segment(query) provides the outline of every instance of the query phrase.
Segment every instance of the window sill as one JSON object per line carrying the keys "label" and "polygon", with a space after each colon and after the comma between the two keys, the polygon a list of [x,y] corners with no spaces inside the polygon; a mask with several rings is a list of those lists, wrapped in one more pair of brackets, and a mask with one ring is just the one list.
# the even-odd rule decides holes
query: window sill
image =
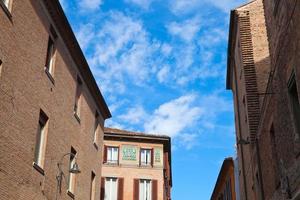
{"label": "window sill", "polygon": [[44,176],[45,174],[44,170],[37,164],[34,162],[33,163],[33,168],[37,170],[38,172]]}
{"label": "window sill", "polygon": [[3,2],[4,1],[0,1],[0,6],[3,10],[11,22],[12,22],[12,16],[10,11],[7,7]]}
{"label": "window sill", "polygon": [[142,168],[153,168],[153,166],[149,164],[150,165],[141,165],[140,163],[139,167]]}
{"label": "window sill", "polygon": [[55,85],[55,81],[52,75],[46,67],[45,66],[44,70],[46,74],[52,83],[54,85]]}
{"label": "window sill", "polygon": [[74,116],[78,123],[80,124],[81,121],[80,118],[76,112],[74,110]]}
{"label": "window sill", "polygon": [[75,199],[75,196],[71,191],[67,190],[67,195],[71,197],[73,199]]}
{"label": "window sill", "polygon": [[102,164],[109,166],[119,166],[119,163],[105,162]]}

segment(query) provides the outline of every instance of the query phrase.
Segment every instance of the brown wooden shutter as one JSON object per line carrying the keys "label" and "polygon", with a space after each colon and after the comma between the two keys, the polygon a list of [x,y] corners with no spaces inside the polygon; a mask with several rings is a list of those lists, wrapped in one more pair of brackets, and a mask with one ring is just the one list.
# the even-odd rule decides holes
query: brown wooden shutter
{"label": "brown wooden shutter", "polygon": [[140,147],[139,152],[139,164],[141,167],[141,151],[142,149]]}
{"label": "brown wooden shutter", "polygon": [[152,200],[157,200],[158,198],[158,194],[156,193],[158,193],[157,189],[158,190],[157,180],[152,180]]}
{"label": "brown wooden shutter", "polygon": [[107,146],[104,145],[104,149],[103,158],[103,163],[106,163],[107,161]]}
{"label": "brown wooden shutter", "polygon": [[139,200],[139,179],[134,179],[133,192],[133,200]]}
{"label": "brown wooden shutter", "polygon": [[124,178],[119,178],[118,181],[118,198],[117,199],[119,200],[123,200],[124,184]]}
{"label": "brown wooden shutter", "polygon": [[120,146],[118,146],[118,153],[117,164],[119,165],[120,164],[119,159],[120,161]]}
{"label": "brown wooden shutter", "polygon": [[100,196],[100,200],[104,200],[105,194],[105,179],[103,176],[101,179],[101,185]]}
{"label": "brown wooden shutter", "polygon": [[154,149],[152,147],[151,152],[151,165],[153,168],[154,160]]}

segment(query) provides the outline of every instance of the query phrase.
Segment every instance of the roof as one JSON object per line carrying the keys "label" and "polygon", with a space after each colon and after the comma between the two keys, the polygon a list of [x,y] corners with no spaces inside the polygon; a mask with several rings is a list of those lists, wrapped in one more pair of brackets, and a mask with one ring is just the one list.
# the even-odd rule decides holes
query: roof
{"label": "roof", "polygon": [[104,119],[107,119],[111,117],[111,114],[105,101],[102,95],[95,79],[91,71],[83,53],[78,42],[68,21],[60,4],[58,0],[43,0],[44,3],[51,17],[54,24],[66,46],[73,60],[74,61],[83,81],[87,86],[94,100],[96,105],[101,113]]}
{"label": "roof", "polygon": [[218,195],[218,191],[219,187],[221,187],[222,182],[224,178],[225,178],[227,173],[230,166],[233,166],[234,168],[234,162],[232,157],[227,157],[229,158],[225,158],[221,167],[221,169],[218,176],[214,189],[210,199],[213,200],[216,195]]}
{"label": "roof", "polygon": [[164,151],[170,152],[168,154],[168,158],[170,165],[170,184],[172,187],[172,176],[171,147],[171,139],[169,136],[157,134],[149,134],[140,132],[136,132],[114,128],[105,127],[104,130],[104,139],[114,139],[114,138],[132,141],[139,142],[143,141],[147,142],[151,142],[162,143],[164,146]]}
{"label": "roof", "polygon": [[236,12],[237,10],[246,6],[258,0],[253,0],[235,8],[236,9],[231,10],[230,15],[229,35],[228,41],[227,58],[227,66],[226,85],[226,89],[232,89],[231,84],[232,79],[231,74],[232,71],[231,67],[231,61],[233,57],[232,53],[233,53],[232,51],[235,45],[236,26],[237,22],[236,17]]}
{"label": "roof", "polygon": [[126,130],[123,130],[115,128],[111,128],[105,127],[104,130],[105,134],[110,133],[115,134],[126,135],[133,136],[137,136],[156,138],[161,138],[170,139],[170,137],[166,135],[155,134],[151,134],[139,132],[135,132]]}

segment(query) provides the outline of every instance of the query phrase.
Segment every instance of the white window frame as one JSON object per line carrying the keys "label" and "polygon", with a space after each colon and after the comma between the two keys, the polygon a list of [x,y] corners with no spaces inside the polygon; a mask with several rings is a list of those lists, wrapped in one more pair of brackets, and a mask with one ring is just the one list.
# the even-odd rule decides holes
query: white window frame
{"label": "white window frame", "polygon": [[52,39],[50,35],[49,38],[47,50],[47,57],[46,66],[45,66],[47,71],[49,72],[52,77],[54,76],[55,62],[56,55],[55,40]]}
{"label": "white window frame", "polygon": [[96,112],[95,117],[94,133],[93,144],[97,146],[98,147],[99,140],[99,136],[101,128],[100,124],[99,123],[99,116],[98,112]]}
{"label": "white window frame", "polygon": [[105,195],[104,200],[117,200],[118,196],[118,179],[116,178],[111,177],[107,177],[106,179],[105,177]]}
{"label": "white window frame", "polygon": [[140,151],[140,160],[141,158],[140,162],[142,166],[150,166],[152,162],[151,160],[152,158],[152,149],[141,148]]}
{"label": "white window frame", "polygon": [[114,164],[118,164],[119,160],[119,147],[112,146],[108,146],[107,149],[107,163]]}
{"label": "white window frame", "polygon": [[40,111],[40,114],[38,126],[38,133],[37,137],[34,163],[40,167],[42,169],[44,168],[45,158],[46,147],[47,141],[48,127],[48,123],[49,119],[48,118],[43,111]]}
{"label": "white window frame", "polygon": [[90,200],[95,200],[96,198],[95,199],[96,187],[96,175],[92,170],[91,175],[91,181],[90,196]]}
{"label": "white window frame", "polygon": [[71,148],[70,160],[69,167],[69,173],[68,188],[68,192],[71,192],[74,196],[75,192],[76,176],[76,174],[75,173],[71,173],[70,171],[72,167],[72,165],[73,167],[76,161],[77,153],[77,151],[73,148]]}
{"label": "white window frame", "polygon": [[13,0],[2,0],[3,3],[7,8],[9,11],[11,9],[10,4],[11,6],[11,1]]}
{"label": "white window frame", "polygon": [[152,181],[147,179],[141,179],[139,183],[139,200],[151,200],[152,198]]}

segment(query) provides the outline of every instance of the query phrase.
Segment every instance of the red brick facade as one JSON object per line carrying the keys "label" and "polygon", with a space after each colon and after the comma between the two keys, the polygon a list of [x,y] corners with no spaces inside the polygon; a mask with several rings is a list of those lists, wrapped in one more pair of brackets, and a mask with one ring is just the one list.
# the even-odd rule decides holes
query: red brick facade
{"label": "red brick facade", "polygon": [[[94,173],[96,180],[96,199],[100,199],[101,158],[102,154],[101,150],[103,139],[104,120],[110,117],[110,113],[93,77],[68,22],[57,0],[26,1],[22,0],[13,0],[9,9],[0,1],[0,115],[0,199],[6,200],[27,199],[54,199],[57,192],[57,179],[58,169],[57,164],[63,155],[70,152],[72,147],[77,153],[77,160],[81,173],[76,175],[74,194],[76,199],[89,199],[91,188],[91,174]],[[47,134],[44,164],[42,169],[32,167],[35,155],[40,114],[41,110],[47,117]],[[45,66],[50,34],[55,40],[56,53],[54,73],[50,76]],[[68,174],[70,155],[62,160],[62,168],[65,175],[62,184],[61,194],[58,194],[58,199],[71,199],[67,194]],[[74,106],[79,78],[81,82],[80,116],[74,115]],[[95,118],[96,112],[98,113],[99,135],[97,143],[98,148],[93,144],[94,140]]]}
{"label": "red brick facade", "polygon": [[299,199],[300,183],[299,131],[298,127],[299,123],[298,113],[299,103],[298,98],[299,94],[300,74],[299,70],[300,60],[300,33],[300,2],[296,0],[292,1],[275,0],[256,0],[232,11],[229,43],[227,81],[227,88],[232,90],[234,98],[238,155],[239,161],[241,199]]}

